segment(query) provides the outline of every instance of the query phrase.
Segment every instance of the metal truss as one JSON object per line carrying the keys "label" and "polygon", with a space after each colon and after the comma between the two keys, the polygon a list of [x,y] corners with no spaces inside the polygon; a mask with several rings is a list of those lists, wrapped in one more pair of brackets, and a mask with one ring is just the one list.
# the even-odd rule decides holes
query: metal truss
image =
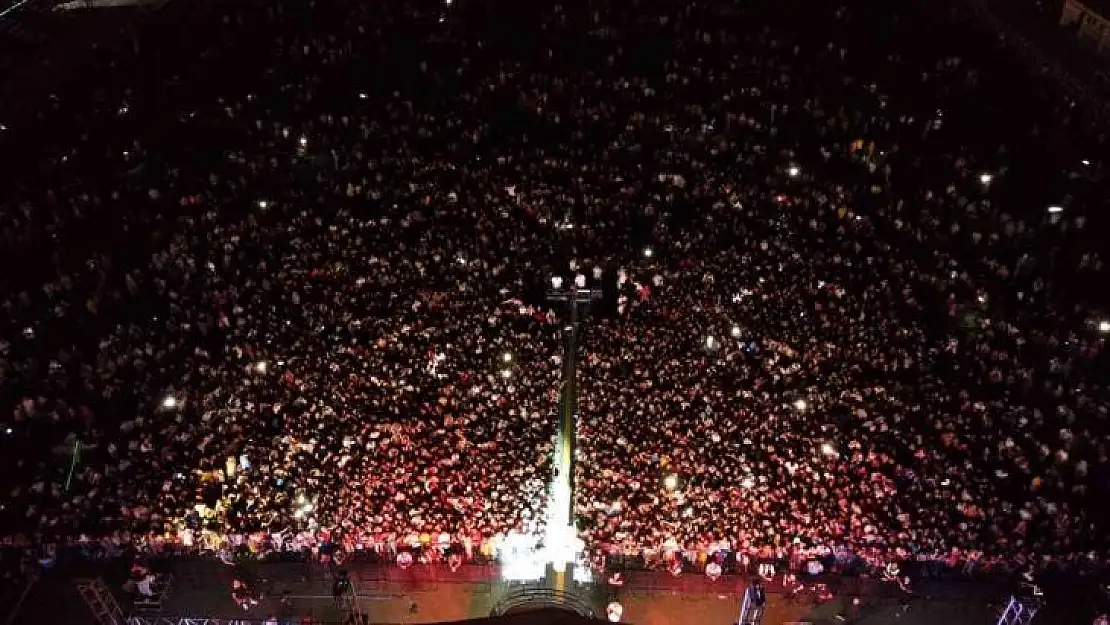
{"label": "metal truss", "polygon": [[[1029,625],[1043,604],[1038,597],[1026,597],[1012,596],[998,622],[998,625]],[[1040,591],[1034,586],[1034,592]]]}
{"label": "metal truss", "polygon": [[86,578],[75,580],[74,584],[80,596],[92,613],[97,625],[120,625],[123,621],[123,614],[114,597],[102,578]]}

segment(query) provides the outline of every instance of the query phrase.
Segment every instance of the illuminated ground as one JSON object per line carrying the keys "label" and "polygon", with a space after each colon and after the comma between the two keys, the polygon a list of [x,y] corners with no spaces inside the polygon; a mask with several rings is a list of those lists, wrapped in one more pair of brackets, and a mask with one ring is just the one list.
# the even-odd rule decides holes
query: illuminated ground
{"label": "illuminated ground", "polygon": [[[626,597],[622,599],[625,621],[639,625],[689,625],[697,623],[726,625],[737,621],[739,603],[736,597],[725,595],[676,595],[658,593],[648,596]],[[900,625],[990,625],[989,610],[965,603],[933,601],[915,606],[905,615],[899,616],[897,600],[880,600],[867,605],[854,625],[884,625],[896,623]],[[837,600],[817,608],[789,605],[776,595],[769,595],[764,620],[765,625],[779,625],[786,623],[808,622],[817,625],[830,625],[844,623],[834,618],[841,605]]]}
{"label": "illuminated ground", "polygon": [[[498,591],[497,586],[441,583],[437,587],[387,595],[381,594],[367,604],[373,623],[428,623],[459,620],[487,616]],[[626,593],[616,597],[624,607],[623,621],[637,625],[727,625],[735,623],[738,617],[739,598],[733,595],[673,594],[668,592]],[[991,608],[979,602],[948,600],[934,600],[915,604],[908,613],[901,616],[897,601],[886,599],[866,603],[854,625],[991,625]],[[778,596],[771,594],[763,622],[767,625],[780,625],[787,623],[808,622],[814,625],[838,625],[844,622],[834,618],[841,605],[837,600],[818,607],[789,605]],[[415,615],[408,612],[413,601],[418,606]],[[598,613],[603,613],[603,606],[598,604]]]}

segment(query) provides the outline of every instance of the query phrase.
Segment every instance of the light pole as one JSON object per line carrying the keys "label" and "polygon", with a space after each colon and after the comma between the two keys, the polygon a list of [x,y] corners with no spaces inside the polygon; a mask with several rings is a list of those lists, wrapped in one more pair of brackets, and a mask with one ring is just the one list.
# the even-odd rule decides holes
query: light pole
{"label": "light pole", "polygon": [[574,477],[576,422],[578,410],[576,377],[577,367],[577,345],[579,325],[579,308],[602,298],[602,290],[588,288],[585,276],[580,274],[575,276],[574,282],[564,288],[564,279],[557,276],[551,279],[551,288],[547,295],[549,301],[566,303],[570,310],[570,323],[566,326],[567,340],[564,368],[564,382],[561,395],[558,430],[558,441],[551,495],[551,508],[545,544],[548,548],[555,571],[557,590],[562,590],[567,567],[573,565],[573,554],[556,552],[569,550],[576,534],[573,509],[574,505]]}

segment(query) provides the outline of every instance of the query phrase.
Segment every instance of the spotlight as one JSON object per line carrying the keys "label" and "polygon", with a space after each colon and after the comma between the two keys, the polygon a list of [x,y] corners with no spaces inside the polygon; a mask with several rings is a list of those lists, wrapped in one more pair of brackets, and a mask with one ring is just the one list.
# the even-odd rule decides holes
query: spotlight
{"label": "spotlight", "polygon": [[739,325],[733,325],[730,330],[730,334],[734,339],[738,339],[742,333],[741,329]]}
{"label": "spotlight", "polygon": [[1051,214],[1058,214],[1064,212],[1064,207],[1057,205],[1052,205],[1047,208],[1047,212]]}
{"label": "spotlight", "polygon": [[653,256],[653,252],[652,248],[646,246],[643,250],[643,256],[646,258],[650,258]]}
{"label": "spotlight", "polygon": [[561,289],[564,281],[562,277],[556,276],[550,279],[551,284],[553,289]]}
{"label": "spotlight", "polygon": [[678,488],[678,479],[677,475],[673,474],[669,474],[665,476],[663,484],[666,489],[672,491]]}
{"label": "spotlight", "polygon": [[162,407],[166,409],[173,409],[177,407],[178,403],[177,399],[173,395],[169,395],[164,397],[162,401]]}
{"label": "spotlight", "polygon": [[788,175],[791,177],[798,177],[800,174],[800,168],[796,166],[790,166],[787,170]]}
{"label": "spotlight", "polygon": [[1100,320],[1097,326],[1100,333],[1106,334],[1110,334],[1110,320]]}
{"label": "spotlight", "polygon": [[507,352],[503,354],[501,358],[503,362],[508,363],[512,362],[513,358],[512,354]]}
{"label": "spotlight", "polygon": [[986,173],[979,175],[979,179],[982,184],[986,185],[991,183],[993,179],[993,175]]}
{"label": "spotlight", "polygon": [[794,402],[794,408],[800,411],[805,411],[807,407],[807,403],[804,399],[799,399]]}

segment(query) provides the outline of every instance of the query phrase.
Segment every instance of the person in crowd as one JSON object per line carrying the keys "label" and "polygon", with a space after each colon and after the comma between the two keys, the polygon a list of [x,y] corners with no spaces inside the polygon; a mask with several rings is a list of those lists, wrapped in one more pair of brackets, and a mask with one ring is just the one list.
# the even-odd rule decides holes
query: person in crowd
{"label": "person in crowd", "polygon": [[[15,546],[76,545],[112,554],[129,548],[213,550],[229,561],[275,551],[357,552],[409,563],[488,556],[508,533],[543,533],[564,378],[567,310],[545,298],[550,277],[583,280],[604,293],[583,317],[578,343],[575,515],[589,556],[683,571],[725,553],[771,577],[779,565],[875,566],[916,558],[966,567],[1100,567],[1110,555],[1105,515],[1090,504],[1108,494],[1107,318],[1086,286],[1106,275],[1087,225],[1100,186],[1100,137],[1078,136],[1072,103],[1008,66],[981,38],[952,36],[949,24],[918,6],[805,6],[815,16],[799,25],[791,2],[589,4],[360,4],[341,1],[301,6],[256,2],[192,9],[214,29],[210,43],[160,40],[157,31],[94,74],[104,85],[78,118],[52,125],[83,100],[65,101],[16,129],[50,159],[13,188],[0,216],[6,265],[0,331],[3,525]],[[130,69],[155,56],[170,75],[156,79]],[[236,601],[250,610],[251,593],[237,587]]]}
{"label": "person in crowd", "polygon": [[140,598],[144,600],[153,600],[155,597],[154,585],[157,577],[152,573],[148,572],[137,582],[136,586],[137,592]]}

